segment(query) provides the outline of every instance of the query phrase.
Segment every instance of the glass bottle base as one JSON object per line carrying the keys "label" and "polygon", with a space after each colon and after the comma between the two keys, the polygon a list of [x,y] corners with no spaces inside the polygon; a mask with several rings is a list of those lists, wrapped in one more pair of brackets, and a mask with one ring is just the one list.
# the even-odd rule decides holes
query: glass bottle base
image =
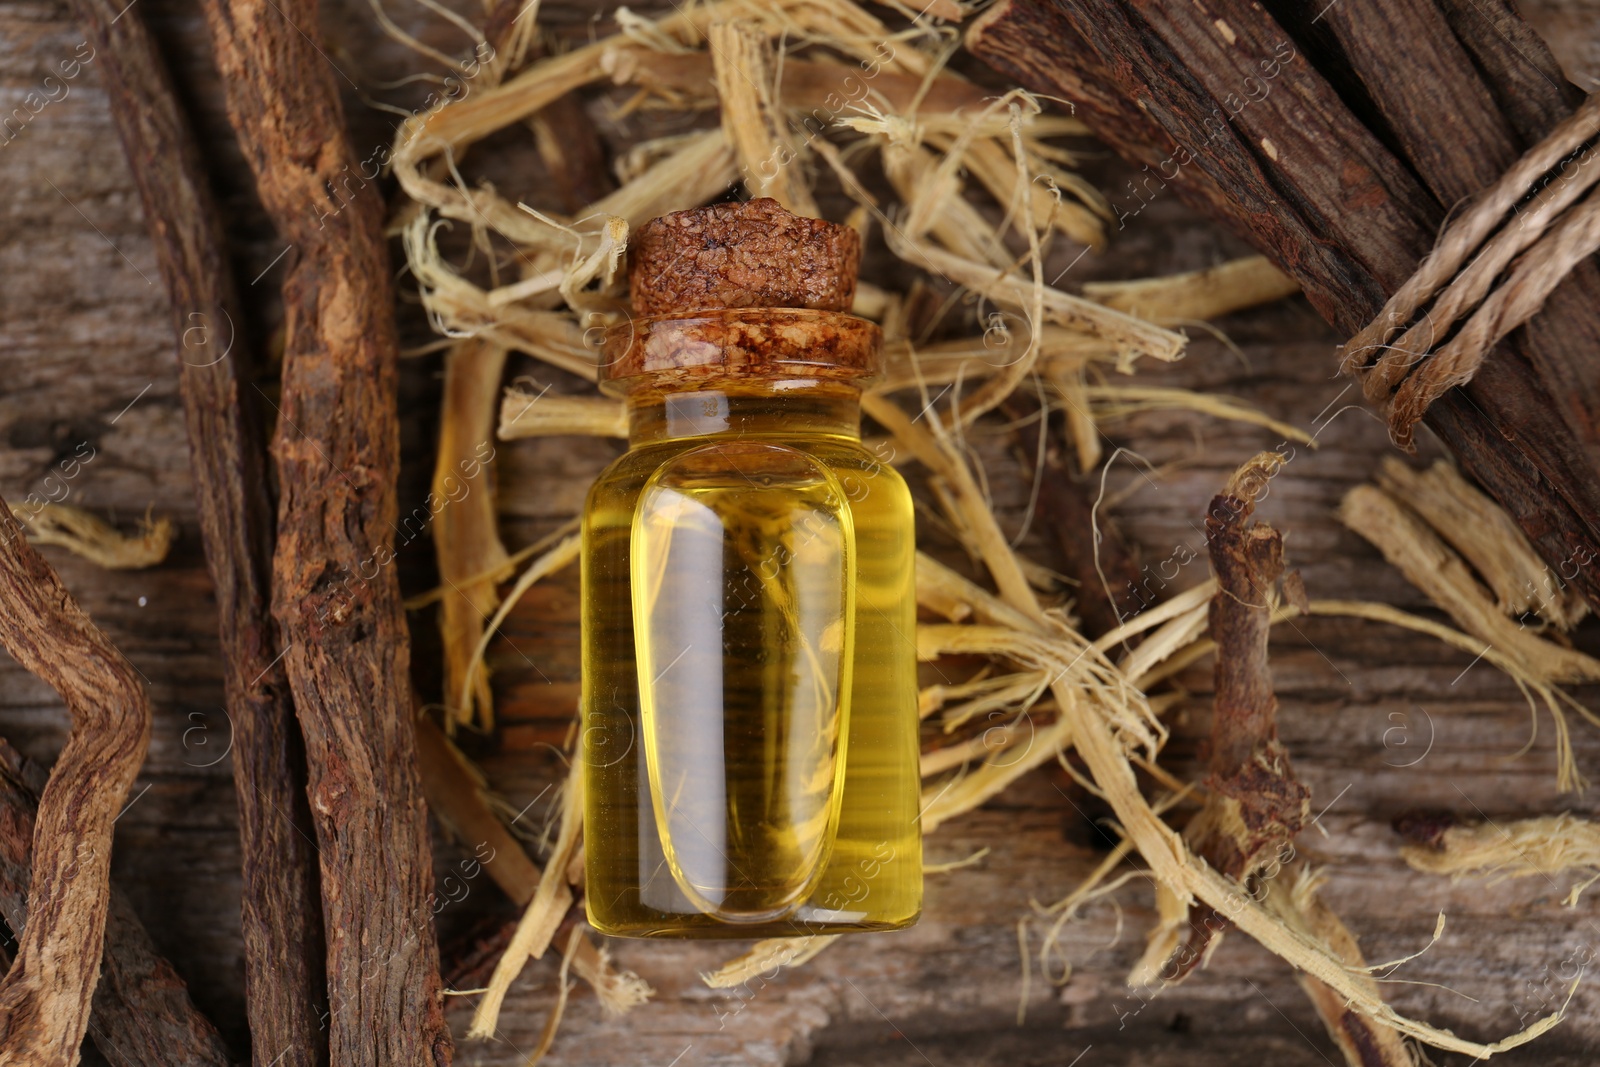
{"label": "glass bottle base", "polygon": [[902,919],[870,920],[843,922],[802,921],[795,919],[749,924],[731,924],[703,916],[663,916],[635,921],[605,922],[591,912],[587,915],[589,924],[598,932],[608,936],[647,939],[708,940],[745,940],[789,937],[800,938],[822,935],[892,931],[908,928],[919,922],[921,910]]}

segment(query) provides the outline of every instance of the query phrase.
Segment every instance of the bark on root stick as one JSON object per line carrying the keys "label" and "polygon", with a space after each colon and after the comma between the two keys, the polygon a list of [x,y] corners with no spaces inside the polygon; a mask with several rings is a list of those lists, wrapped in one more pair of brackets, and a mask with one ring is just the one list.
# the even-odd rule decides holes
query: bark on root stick
{"label": "bark on root stick", "polygon": [[[1409,78],[1403,91],[1383,63],[1361,84],[1391,105],[1408,90],[1430,94],[1420,122],[1402,123],[1394,150],[1359,118],[1369,104],[1322,76],[1322,43],[1299,38],[1258,4],[1224,0],[1205,5],[1002,0],[973,21],[965,36],[968,50],[1027,88],[1074,101],[1077,115],[1142,171],[1112,203],[1124,225],[1157,196],[1178,195],[1231,227],[1301,283],[1310,302],[1347,338],[1368,324],[1431,247],[1450,202],[1439,160],[1495,159],[1496,123],[1469,123],[1472,94]],[[1425,419],[1463,467],[1511,514],[1552,568],[1593,557],[1600,542],[1600,391],[1590,353],[1600,332],[1600,308],[1589,304],[1543,315],[1498,346],[1473,382],[1433,402]],[[1570,111],[1543,46],[1500,0],[1447,0],[1437,5],[1510,123],[1523,137]],[[1381,53],[1431,55],[1447,44],[1428,34],[1438,19],[1393,22],[1389,44],[1366,38]],[[1600,604],[1600,568],[1582,566],[1571,580],[1593,604]],[[1596,285],[1587,267],[1571,276],[1552,297]],[[1481,127],[1478,134],[1462,144],[1460,131]]]}
{"label": "bark on root stick", "polygon": [[0,502],[0,640],[19,664],[55,689],[66,702],[73,727],[43,790],[38,809],[27,906],[31,920],[20,934],[17,956],[0,985],[0,1063],[45,1067],[76,1064],[89,1019],[91,998],[98,978],[107,913],[113,825],[148,747],[151,709],[138,672],[84,613],[53,570],[30,544],[7,506]]}
{"label": "bark on root stick", "polygon": [[260,1067],[314,1067],[327,1061],[327,1039],[318,1019],[324,998],[322,927],[303,750],[269,599],[274,523],[254,390],[249,383],[250,351],[205,170],[158,50],[137,11],[116,0],[73,0],[77,20],[96,48],[116,122],[171,301],[184,411],[201,532],[217,605],[243,864],[242,928],[246,971],[246,1001],[254,1061]]}
{"label": "bark on root stick", "polygon": [[203,4],[227,94],[228,109],[266,209],[290,251],[283,295],[286,324],[282,401],[273,448],[281,492],[273,581],[273,612],[283,630],[285,660],[306,745],[312,810],[318,839],[326,936],[330,1059],[334,1065],[448,1063],[453,1050],[442,1013],[436,939],[429,905],[432,877],[408,675],[410,652],[394,562],[395,483],[399,462],[396,334],[388,257],[381,235],[383,208],[376,185],[365,179],[346,137],[335,72],[308,35],[318,25],[316,0],[208,0]]}

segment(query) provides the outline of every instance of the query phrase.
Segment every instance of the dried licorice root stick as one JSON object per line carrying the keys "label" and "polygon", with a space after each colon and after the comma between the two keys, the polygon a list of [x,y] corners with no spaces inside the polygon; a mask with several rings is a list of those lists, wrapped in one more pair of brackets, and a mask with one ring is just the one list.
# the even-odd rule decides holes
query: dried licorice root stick
{"label": "dried licorice root stick", "polygon": [[[115,1067],[225,1067],[232,1062],[213,1024],[194,1007],[185,985],[165,958],[159,956],[130,904],[113,885],[106,923],[102,974],[95,990],[88,1032],[103,1056]],[[0,740],[0,912],[13,930],[25,930],[37,800],[34,777],[45,772],[30,764],[5,742]]]}
{"label": "dried licorice root stick", "polygon": [[68,706],[73,726],[39,802],[26,928],[20,932],[17,956],[0,986],[0,1065],[23,1064],[33,1067],[76,1064],[87,1025],[101,958],[107,910],[113,823],[148,748],[151,716],[138,673],[78,606],[46,561],[30,546],[8,507],[0,503],[0,640],[18,663],[56,689]]}
{"label": "dried licorice root stick", "polygon": [[[1436,131],[1430,143],[1400,158],[1356,115],[1372,101],[1366,90],[1343,97],[1283,28],[1255,0],[1214,0],[1208,4],[999,0],[968,26],[968,51],[1035,92],[1068,98],[1098,135],[1143,169],[1116,207],[1120,222],[1136,215],[1168,187],[1249,240],[1301,283],[1312,304],[1346,337],[1367,326],[1428,252],[1447,207],[1416,175],[1437,173],[1436,163],[1491,158],[1491,151],[1460,148],[1472,106],[1466,93],[1441,92],[1426,78],[1410,99]],[[1550,567],[1593,554],[1600,537],[1600,454],[1592,422],[1574,429],[1575,411],[1596,406],[1591,357],[1600,322],[1592,301],[1563,316],[1546,313],[1499,347],[1472,383],[1435,401],[1425,419],[1471,477],[1513,516]],[[1452,27],[1474,29],[1467,68],[1516,70],[1519,76],[1488,79],[1526,89],[1504,105],[1510,116],[1544,94],[1560,97],[1555,81],[1535,69],[1549,56],[1520,19],[1499,27],[1485,22],[1498,0],[1450,0]],[[1393,48],[1396,55],[1452,49],[1418,23],[1401,22],[1408,39]],[[1600,605],[1600,568],[1579,567],[1573,583],[1593,605]],[[1570,110],[1554,98],[1541,105],[1551,121]],[[1363,10],[1390,12],[1395,5],[1361,5]]]}
{"label": "dried licorice root stick", "polygon": [[255,1064],[279,1067],[313,1067],[326,1061],[327,1040],[317,1014],[324,995],[322,925],[302,745],[268,596],[274,522],[254,404],[240,364],[248,354],[217,215],[196,146],[153,40],[136,11],[120,0],[72,0],[78,23],[93,42],[171,302],[197,509],[217,604],[243,861],[242,923],[245,952],[247,1009]]}
{"label": "dried licorice root stick", "polygon": [[329,1049],[331,1064],[447,1064],[452,1050],[442,1010],[436,938],[430,905],[432,874],[409,685],[409,646],[393,559],[398,466],[397,349],[388,257],[381,236],[383,207],[376,185],[361,179],[359,162],[347,140],[333,69],[313,43],[318,25],[316,0],[205,0],[204,7],[226,92],[228,111],[269,216],[292,249],[283,290],[286,330],[281,410],[273,447],[281,494],[274,565],[273,612],[283,631],[285,661],[306,746],[311,807],[318,837],[327,968]]}
{"label": "dried licorice root stick", "polygon": [[[1273,690],[1267,652],[1272,618],[1282,590],[1293,602],[1304,605],[1304,590],[1296,572],[1284,577],[1283,536],[1266,524],[1250,521],[1256,500],[1285,461],[1280,453],[1262,452],[1243,465],[1209,507],[1206,524],[1209,555],[1219,588],[1210,603],[1209,630],[1217,645],[1208,800],[1183,833],[1195,853],[1270,907],[1292,927],[1323,943],[1355,969],[1364,965],[1354,938],[1314,893],[1315,884],[1300,864],[1290,865],[1291,842],[1309,815],[1309,790],[1297,780],[1277,730],[1278,703]],[[1348,1007],[1343,997],[1313,978],[1301,978],[1309,997],[1352,1067],[1409,1067],[1411,1060],[1398,1033]],[[1214,947],[1227,923],[1217,911],[1211,908],[1189,919],[1190,939],[1169,962],[1166,975],[1181,979]]]}

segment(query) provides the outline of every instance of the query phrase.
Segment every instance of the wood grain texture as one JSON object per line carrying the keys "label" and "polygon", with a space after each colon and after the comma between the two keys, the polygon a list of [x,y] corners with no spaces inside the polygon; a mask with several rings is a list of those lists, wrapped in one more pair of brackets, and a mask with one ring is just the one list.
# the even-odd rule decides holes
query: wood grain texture
{"label": "wood grain texture", "polygon": [[205,168],[163,62],[139,12],[112,0],[73,0],[77,21],[93,44],[169,298],[197,511],[217,608],[243,860],[242,922],[252,1049],[257,1066],[315,1067],[328,1057],[319,1006],[325,1003],[324,944],[303,748],[275,624],[270,613],[270,575],[275,523],[267,476],[247,318],[239,304]]}
{"label": "wood grain texture", "polygon": [[88,1022],[91,1000],[98,977],[106,921],[113,823],[148,747],[151,725],[150,703],[137,670],[89,619],[39,552],[31,546],[8,508],[0,505],[0,641],[18,663],[53,687],[66,702],[73,726],[39,801],[31,877],[27,897],[28,924],[18,935],[18,950],[0,986],[0,1064],[23,1064],[35,1067],[76,1064]]}
{"label": "wood grain texture", "polygon": [[[11,196],[0,208],[0,369],[0,493],[40,491],[57,458],[91,437],[101,456],[73,482],[71,501],[124,522],[152,505],[182,528],[170,560],[152,572],[107,574],[51,548],[45,554],[151,683],[156,721],[149,761],[117,826],[116,874],[158,945],[235,1049],[245,1049],[237,814],[226,759],[208,768],[227,742],[221,658],[193,499],[167,302],[93,62],[65,101],[49,104],[0,163]],[[586,985],[576,987],[548,1063],[565,1067],[651,1064],[867,1067],[1065,1067],[1197,1067],[1255,1063],[1315,1067],[1340,1060],[1289,970],[1245,938],[1229,937],[1209,966],[1179,988],[1143,1001],[1121,984],[1155,915],[1148,886],[1134,882],[1070,930],[1071,982],[1023,981],[1015,922],[1076,887],[1104,856],[1103,810],[1053,767],[1030,775],[984,808],[945,824],[929,842],[930,863],[991,851],[975,866],[929,878],[924,920],[907,932],[842,939],[802,969],[731,991],[708,991],[696,976],[743,948],[609,940],[606,947],[659,991],[624,1020],[608,1019]],[[1274,628],[1271,651],[1281,733],[1319,818],[1299,843],[1329,880],[1323,894],[1358,935],[1369,960],[1397,959],[1424,946],[1440,909],[1449,915],[1445,939],[1395,977],[1444,984],[1478,999],[1416,984],[1385,987],[1398,1007],[1484,1039],[1502,1035],[1554,992],[1553,975],[1577,945],[1600,942],[1592,910],[1562,908],[1567,883],[1429,880],[1403,866],[1390,819],[1421,807],[1498,820],[1567,809],[1596,814],[1596,795],[1558,796],[1548,721],[1524,756],[1530,718],[1514,686],[1465,656],[1410,634],[1345,620],[1312,619]],[[1142,383],[1226,393],[1319,434],[1319,450],[1299,447],[1260,505],[1314,596],[1355,596],[1429,614],[1425,600],[1333,517],[1340,497],[1391,452],[1383,431],[1329,376],[1335,336],[1305,302],[1291,301],[1220,322],[1238,352],[1199,334],[1182,364],[1141,371]],[[1114,463],[1103,507],[1141,552],[1141,586],[1165,598],[1205,578],[1204,508],[1240,461],[1282,442],[1267,431],[1174,412],[1149,412],[1109,425],[1107,446],[1126,445],[1152,464]],[[564,744],[577,707],[577,575],[539,584],[490,649],[504,726],[497,741],[470,749],[515,817],[514,832],[538,836],[566,766],[547,746]],[[271,334],[282,249],[250,191],[251,173],[231,142],[204,26],[177,0],[139,0],[195,110],[258,338]],[[615,441],[554,439],[504,444],[497,455],[502,533],[515,549],[576,515],[591,479],[618,453]],[[1245,243],[1165,192],[1128,219],[1106,254],[1087,254],[1061,284],[1203,268],[1245,253]],[[0,2],[0,99],[14,109],[82,39],[58,0]],[[428,87],[380,88],[419,68],[417,59],[374,29],[368,4],[327,0],[319,45],[376,100],[416,107]],[[462,1063],[521,1067],[556,997],[556,960],[535,962],[511,990],[497,1040],[461,1048]],[[402,361],[403,514],[422,505],[432,472],[431,419],[438,406],[438,358]],[[60,701],[48,688],[0,656],[0,731],[45,761],[65,740]],[[1494,1065],[1589,1067],[1600,1048],[1600,997],[1586,981],[1562,1026],[1530,1048],[1494,1058]],[[1178,678],[1193,697],[1168,716],[1175,736],[1164,761],[1185,779],[1204,774],[1213,673],[1204,660]],[[1020,529],[1031,478],[1003,432],[972,437],[1008,533]],[[507,194],[556,211],[533,147],[514,138],[474,156]],[[483,872],[437,918],[447,942],[516,916]],[[1126,214],[1140,205],[1126,187],[1149,176],[1113,160],[1095,160],[1089,175]],[[465,51],[461,36],[421,10],[387,4],[402,27],[446,51]],[[390,117],[364,107],[341,77],[361,156],[382,142]],[[558,1],[540,9],[562,40],[587,40],[592,10]],[[477,842],[434,839],[436,872],[459,877]],[[563,392],[593,389],[516,355],[507,377],[530,376]],[[1593,777],[1600,766],[1600,731],[1575,723],[1576,759]],[[1022,550],[1060,570],[1054,530],[1037,522]],[[426,551],[401,561],[408,592],[431,588]],[[949,563],[961,563],[960,547],[925,522],[924,543]],[[464,1031],[472,998],[451,997],[447,1019]],[[592,121],[613,154],[626,147],[595,108]],[[425,611],[410,618],[419,649],[435,626]],[[1594,22],[1567,22],[1565,45],[1576,49]],[[427,341],[426,324],[407,316],[405,343]],[[863,277],[887,281],[891,264],[870,258]],[[1053,277],[1078,254],[1070,247],[1046,266]],[[420,675],[426,700],[443,691]],[[1577,641],[1595,651],[1592,623]]]}
{"label": "wood grain texture", "polygon": [[[115,1067],[224,1067],[233,1062],[212,1023],[194,1007],[185,985],[168,961],[159,955],[125,895],[113,883],[107,915],[102,971],[94,996],[88,1033],[103,1056]],[[0,912],[12,930],[25,930],[37,797],[32,788],[45,774],[38,766],[28,764],[15,750],[0,740]]]}
{"label": "wood grain texture", "polygon": [[395,314],[379,191],[348,141],[334,73],[306,31],[317,26],[316,0],[207,0],[204,6],[231,115],[268,217],[291,248],[283,292],[286,331],[281,402],[273,445],[280,496],[271,601],[308,757],[310,802],[318,843],[326,952],[328,1057],[333,1065],[450,1063],[451,1041],[443,1020],[432,914],[429,841],[417,760],[409,677],[410,651],[394,559],[399,458]]}

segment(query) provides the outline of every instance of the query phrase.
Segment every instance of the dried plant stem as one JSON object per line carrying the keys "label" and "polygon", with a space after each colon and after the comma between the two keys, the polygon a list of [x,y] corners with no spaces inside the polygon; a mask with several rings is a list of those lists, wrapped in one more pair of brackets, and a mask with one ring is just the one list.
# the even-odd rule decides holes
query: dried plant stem
{"label": "dried plant stem", "polygon": [[498,534],[493,477],[493,429],[507,349],[495,342],[472,339],[455,346],[446,357],[439,440],[432,489],[435,499],[449,503],[439,508],[434,523],[435,554],[443,587],[439,621],[444,654],[444,692],[451,697],[465,692],[469,702],[452,707],[446,725],[473,724],[486,731],[493,729],[493,704],[486,672],[478,671],[472,684],[466,684],[485,619],[497,604],[496,583],[508,575],[511,563]]}
{"label": "dried plant stem", "polygon": [[240,831],[243,873],[242,923],[247,1007],[255,1063],[280,1067],[314,1067],[326,1061],[326,1043],[317,1014],[323,999],[323,937],[302,744],[281,652],[283,647],[269,609],[269,571],[274,539],[274,519],[257,408],[249,381],[251,347],[229,269],[222,228],[198,149],[155,44],[138,11],[116,0],[73,0],[75,14],[100,55],[113,114],[140,198],[170,301],[182,400],[200,530],[216,602]]}
{"label": "dried plant stem", "polygon": [[1587,603],[1577,591],[1548,569],[1522,531],[1500,506],[1466,480],[1453,466],[1442,460],[1419,472],[1393,456],[1385,457],[1375,481],[1385,492],[1418,513],[1448,543],[1466,559],[1495,594],[1498,610],[1513,617],[1532,610],[1562,630],[1571,629],[1587,612]]}
{"label": "dried plant stem", "polygon": [[[534,899],[542,878],[539,867],[529,858],[520,841],[508,831],[487,802],[483,780],[438,728],[427,718],[419,720],[418,739],[421,771],[430,807],[445,829],[473,849],[476,857],[483,845],[492,850],[492,856],[481,861],[492,879],[511,902],[526,909]],[[631,971],[616,971],[604,950],[583,937],[573,951],[571,967],[594,988],[604,1010],[611,1015],[622,1014],[646,1000],[654,991]],[[551,912],[559,910],[558,923],[571,903],[563,904],[558,890]]]}
{"label": "dried plant stem", "polygon": [[[1184,832],[1200,857],[1243,886],[1259,878],[1266,886],[1266,907],[1292,930],[1321,945],[1347,966],[1351,982],[1361,986],[1368,1002],[1383,1003],[1378,985],[1359,971],[1365,965],[1354,938],[1335,914],[1315,896],[1315,883],[1306,869],[1291,879],[1280,858],[1309,815],[1310,791],[1295,778],[1288,753],[1277,737],[1277,706],[1268,661],[1268,641],[1284,569],[1282,536],[1264,523],[1249,523],[1257,494],[1284,462],[1281,453],[1262,453],[1240,468],[1210,506],[1206,520],[1208,548],[1218,587],[1209,604],[1209,630],[1216,644],[1211,765],[1205,804]],[[1397,1032],[1365,1012],[1353,1010],[1342,994],[1306,974],[1301,984],[1351,1067],[1411,1067],[1411,1058]],[[1181,976],[1203,958],[1222,929],[1209,920],[1192,931],[1190,944],[1173,972]]]}
{"label": "dried plant stem", "polygon": [[778,967],[798,967],[814,958],[841,935],[811,934],[800,938],[776,938],[759,941],[748,951],[734,958],[715,971],[700,975],[707,987],[717,989],[734,987],[758,975]]}
{"label": "dried plant stem", "polygon": [[502,1005],[512,983],[530,959],[542,958],[574,900],[565,875],[578,846],[583,816],[583,777],[580,768],[575,767],[563,789],[560,828],[546,868],[546,875],[541,879],[505,952],[496,965],[488,988],[474,1013],[468,1036],[472,1038],[488,1038],[494,1035]]}
{"label": "dried plant stem", "polygon": [[500,411],[500,420],[496,434],[500,440],[514,440],[529,437],[571,435],[626,438],[628,431],[626,408],[621,401],[605,397],[584,395],[532,394],[514,388],[507,390]]}
{"label": "dried plant stem", "polygon": [[[1136,584],[1140,574],[1131,551],[1119,528],[1104,515],[1097,515],[1094,496],[1088,483],[1080,480],[1069,457],[1075,450],[1060,436],[1051,432],[1047,409],[1026,391],[1019,390],[1006,399],[1001,410],[1011,419],[1020,463],[1038,479],[1038,522],[1056,540],[1064,575],[1076,583],[1074,607],[1086,636],[1097,637],[1116,628],[1122,621],[1117,599],[1120,592]],[[1042,454],[1042,469],[1034,470]]]}
{"label": "dried plant stem", "polygon": [[39,800],[27,910],[30,920],[18,934],[18,951],[0,986],[0,1063],[47,1067],[76,1064],[100,967],[107,912],[113,824],[150,741],[150,706],[137,671],[90,620],[4,507],[0,507],[0,641],[20,665],[53,687],[65,701],[72,720],[71,731]]}
{"label": "dried plant stem", "polygon": [[[1283,462],[1282,454],[1267,452],[1250,459],[1234,473],[1224,491],[1212,500],[1206,516],[1206,537],[1217,588],[1208,605],[1208,628],[1217,648],[1207,800],[1199,813],[1185,828],[1184,839],[1211,867],[1244,886],[1291,841],[1308,816],[1309,791],[1294,776],[1288,754],[1277,738],[1277,706],[1268,660],[1268,638],[1284,569],[1281,535],[1264,523],[1250,522],[1257,494]],[[1171,976],[1181,979],[1211,953],[1226,924],[1213,913],[1202,923],[1191,922],[1191,938],[1171,964]]]}
{"label": "dried plant stem", "polygon": [[[1125,702],[1130,711],[1148,706],[1142,693],[1131,687],[1120,672],[1106,664],[1106,690],[1087,689],[1063,670],[1050,685],[1062,715],[1066,737],[1084,761],[1097,788],[1158,880],[1186,907],[1199,900],[1286,961],[1329,987],[1356,1011],[1404,1034],[1444,1049],[1483,1057],[1529,1042],[1559,1023],[1558,1012],[1503,1040],[1487,1044],[1463,1039],[1451,1033],[1401,1015],[1369,991],[1364,973],[1354,969],[1323,942],[1294,929],[1241,892],[1238,884],[1195,857],[1140,791],[1128,753],[1128,742],[1109,721],[1090,706],[1095,701]],[[1007,610],[1021,614],[1036,635],[1065,636],[1061,628],[1042,612],[962,459],[935,438],[933,432],[883,400],[868,396],[863,406],[915,455],[957,488],[958,500],[971,501],[971,521]],[[1072,662],[1075,669],[1099,670],[1100,656],[1092,647]]]}
{"label": "dried plant stem", "polygon": [[[113,884],[110,893],[101,976],[95,990],[88,1032],[105,1058],[115,1067],[225,1067],[233,1063],[213,1024],[196,1009],[181,978],[156,950],[130,903]],[[32,784],[45,773],[27,762],[6,743],[0,740],[0,913],[13,931],[25,930],[37,801]]]}
{"label": "dried plant stem", "polygon": [[1414,512],[1384,491],[1369,485],[1358,485],[1346,495],[1338,512],[1343,523],[1378,547],[1387,560],[1466,630],[1520,662],[1526,673],[1549,683],[1600,681],[1600,661],[1577,650],[1558,645],[1513,622],[1502,613],[1490,591],[1480,584],[1463,559]]}
{"label": "dried plant stem", "polygon": [[790,212],[815,218],[820,211],[794,163],[797,157],[786,130],[786,119],[775,97],[773,49],[767,35],[749,23],[725,22],[710,26],[709,40],[723,129],[738,158],[746,190],[752,198],[773,197]]}
{"label": "dried plant stem", "polygon": [[[1366,326],[1418,267],[1449,208],[1492,181],[1574,105],[1544,45],[1505,3],[1430,3],[1414,5],[1430,18],[1394,18],[1392,6],[1335,7],[1314,27],[1304,5],[1226,0],[1205,5],[1001,0],[968,25],[967,50],[1030,89],[1075,103],[1075,115],[1146,172],[1146,192],[1167,188],[1225,222],[1301,282],[1310,301],[1346,337]],[[1463,467],[1520,525],[1553,568],[1600,540],[1600,487],[1592,431],[1599,398],[1591,358],[1597,317],[1593,268],[1580,268],[1553,296],[1548,311],[1502,345],[1469,386],[1432,404],[1427,419]],[[1246,76],[1273,76],[1271,95],[1218,125],[1213,118]],[[1412,53],[1426,57],[1428,75],[1399,84],[1391,72]],[[1593,602],[1600,598],[1600,568],[1579,568],[1573,583]],[[1384,116],[1382,140],[1359,116],[1375,111]],[[1347,76],[1336,84],[1320,72],[1336,68]]]}
{"label": "dried plant stem", "polygon": [[518,840],[496,816],[485,798],[485,783],[430,718],[418,718],[419,768],[428,805],[444,829],[469,849],[510,901],[524,907],[533,898],[542,874]]}
{"label": "dried plant stem", "polygon": [[358,179],[360,162],[348,143],[333,71],[306,32],[318,26],[316,0],[205,0],[204,6],[231,116],[263,203],[280,236],[293,247],[283,291],[287,326],[281,410],[273,448],[281,491],[272,602],[306,747],[311,807],[318,838],[327,954],[329,1056],[335,1067],[383,1063],[448,1064],[452,1048],[440,1001],[437,946],[429,905],[432,877],[425,809],[418,774],[409,673],[410,651],[393,559],[398,447],[396,327],[378,188]]}
{"label": "dried plant stem", "polygon": [[[1355,936],[1317,894],[1320,881],[1303,862],[1297,862],[1279,871],[1267,885],[1265,904],[1269,910],[1302,935],[1323,944],[1354,972],[1353,980],[1363,985],[1369,998],[1382,999],[1379,983],[1371,977]],[[1317,980],[1301,974],[1298,980],[1350,1067],[1414,1067],[1415,1059],[1396,1030],[1352,1009],[1343,996]]]}
{"label": "dried plant stem", "polygon": [[1208,268],[1171,275],[1125,281],[1084,283],[1083,296],[1164,326],[1207,321],[1238,311],[1278,300],[1300,292],[1300,283],[1276,268],[1265,256],[1242,257]]}

